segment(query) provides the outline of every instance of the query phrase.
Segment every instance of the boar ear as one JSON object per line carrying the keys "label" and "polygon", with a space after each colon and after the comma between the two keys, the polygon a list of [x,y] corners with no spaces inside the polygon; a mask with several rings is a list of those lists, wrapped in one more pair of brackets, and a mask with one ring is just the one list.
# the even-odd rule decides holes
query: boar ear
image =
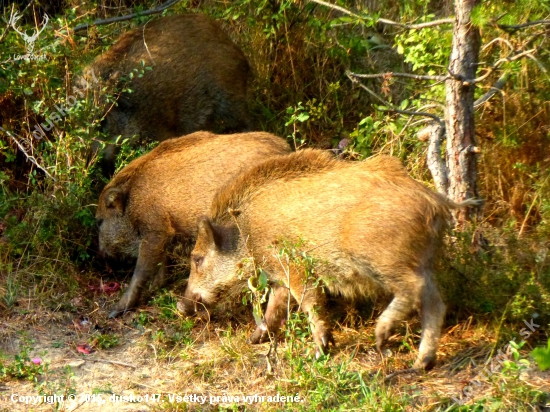
{"label": "boar ear", "polygon": [[119,188],[110,188],[105,194],[105,204],[107,208],[111,209],[115,209],[120,212],[124,212],[124,210],[126,203],[126,194]]}
{"label": "boar ear", "polygon": [[197,243],[199,240],[209,246],[213,245],[218,250],[227,252],[227,251],[235,249],[234,243],[238,240],[238,235],[235,233],[234,228],[221,225],[214,225],[208,218],[204,218],[199,221]]}
{"label": "boar ear", "polygon": [[208,246],[217,244],[215,241],[214,230],[210,221],[208,218],[202,218],[198,224],[198,234],[197,238],[204,240]]}

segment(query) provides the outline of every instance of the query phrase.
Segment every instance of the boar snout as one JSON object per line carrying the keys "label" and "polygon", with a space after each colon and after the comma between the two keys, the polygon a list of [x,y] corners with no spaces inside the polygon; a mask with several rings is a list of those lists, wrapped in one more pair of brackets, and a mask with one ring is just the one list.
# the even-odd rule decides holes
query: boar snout
{"label": "boar snout", "polygon": [[205,310],[204,304],[202,304],[200,295],[195,294],[191,297],[183,297],[177,304],[177,308],[179,311],[187,316],[192,316],[197,314]]}

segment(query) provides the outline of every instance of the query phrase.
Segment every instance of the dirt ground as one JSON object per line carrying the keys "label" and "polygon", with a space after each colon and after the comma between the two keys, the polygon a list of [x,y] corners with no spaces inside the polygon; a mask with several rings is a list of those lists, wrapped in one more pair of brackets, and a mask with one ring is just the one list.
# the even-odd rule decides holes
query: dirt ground
{"label": "dirt ground", "polygon": [[[224,406],[237,405],[238,410],[272,410],[278,408],[292,410],[307,405],[307,393],[295,386],[285,361],[275,362],[271,371],[266,360],[269,344],[250,346],[245,340],[252,330],[252,324],[229,325],[213,322],[197,322],[190,332],[193,342],[182,345],[165,345],[159,337],[159,324],[152,324],[147,327],[135,327],[138,313],[128,314],[121,319],[109,320],[105,318],[106,311],[96,308],[84,321],[73,313],[39,310],[0,319],[0,346],[8,362],[26,346],[30,358],[39,358],[42,365],[47,365],[47,370],[34,381],[23,379],[8,379],[0,384],[0,411],[144,411],[171,410],[214,410]],[[395,336],[382,361],[373,344],[373,322],[367,322],[364,327],[352,328],[337,324],[335,337],[338,346],[332,353],[334,363],[346,363],[351,371],[359,371],[367,384],[369,379],[377,379],[390,391],[397,393],[409,392],[417,398],[419,409],[412,404],[403,410],[428,410],[436,408],[442,399],[458,398],[466,386],[472,387],[473,394],[466,404],[498,391],[500,372],[495,370],[494,376],[479,374],[493,346],[492,338],[482,326],[473,327],[469,321],[447,329],[441,341],[438,366],[428,373],[392,373],[405,370],[414,358],[417,347],[410,351],[402,349],[403,336]],[[520,374],[520,385],[550,393],[550,371],[541,372],[532,366]],[[86,354],[78,352],[78,345],[88,343],[98,330],[119,337],[116,346]],[[407,329],[405,339],[413,345],[418,343],[418,337]],[[36,398],[42,394],[64,394],[63,402],[54,403],[61,398]],[[273,402],[276,395],[293,397],[291,403]],[[278,346],[278,352],[285,351],[289,343],[282,341]],[[155,308],[145,308],[150,315],[157,316]],[[539,410],[550,410],[550,405],[540,405]],[[471,384],[477,375],[481,384]],[[169,334],[171,330],[167,329],[161,333]]]}

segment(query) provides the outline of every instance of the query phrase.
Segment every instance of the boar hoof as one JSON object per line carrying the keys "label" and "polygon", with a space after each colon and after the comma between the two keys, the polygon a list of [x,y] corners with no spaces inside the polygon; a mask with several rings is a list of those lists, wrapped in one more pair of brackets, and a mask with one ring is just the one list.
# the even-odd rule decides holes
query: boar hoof
{"label": "boar hoof", "polygon": [[377,327],[375,335],[376,335],[376,347],[378,352],[382,352],[382,349],[391,336],[392,332],[391,328],[387,327]]}
{"label": "boar hoof", "polygon": [[117,307],[109,314],[109,319],[112,319],[125,314],[128,310],[127,308],[121,309]]}
{"label": "boar hoof", "polygon": [[434,368],[436,364],[436,356],[434,355],[427,355],[422,358],[418,358],[413,366],[414,369],[422,369],[426,371],[428,371]]}
{"label": "boar hoof", "polygon": [[109,319],[113,319],[119,316],[122,312],[116,309],[112,311],[111,312],[108,317]]}
{"label": "boar hoof", "polygon": [[329,350],[329,345],[331,344],[335,347],[335,342],[332,334],[330,330],[328,329],[317,327],[314,333],[314,340],[318,347],[318,349],[316,352],[316,358],[318,358],[322,355],[327,354]]}
{"label": "boar hoof", "polygon": [[269,341],[269,335],[265,327],[261,326],[257,326],[256,330],[253,333],[250,337],[248,341],[251,344],[257,344],[264,343]]}

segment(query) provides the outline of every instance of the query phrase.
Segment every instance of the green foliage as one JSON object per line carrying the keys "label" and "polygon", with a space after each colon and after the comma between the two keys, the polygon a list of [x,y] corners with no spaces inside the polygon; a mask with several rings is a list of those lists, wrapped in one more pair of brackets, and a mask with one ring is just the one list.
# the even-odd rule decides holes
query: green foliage
{"label": "green foliage", "polygon": [[[451,49],[452,33],[450,29],[443,31],[439,28],[429,28],[420,30],[409,30],[400,35],[396,36],[395,42],[398,53],[404,55],[406,62],[411,63],[413,72],[420,74],[436,75],[441,73],[441,68],[447,65]],[[433,14],[429,19],[433,18]]]}
{"label": "green foliage", "polygon": [[283,352],[284,359],[291,371],[287,379],[277,384],[277,390],[284,394],[297,389],[307,394],[307,405],[300,404],[296,410],[307,411],[327,410],[344,411],[353,408],[359,408],[367,410],[393,411],[410,402],[408,395],[391,392],[378,375],[366,377],[360,372],[351,369],[351,361],[357,353],[353,352],[348,358],[335,360],[329,355],[323,355],[317,358],[311,340],[311,332],[309,322],[306,315],[302,313],[291,313],[286,323],[284,329],[286,348]]}
{"label": "green foliage", "polygon": [[517,378],[521,372],[529,368],[530,364],[529,360],[521,358],[520,349],[527,343],[524,341],[517,343],[514,341],[510,341],[508,345],[509,351],[514,359],[503,361],[502,373],[506,376],[512,376]]}
{"label": "green foliage", "polygon": [[104,350],[116,347],[119,343],[119,337],[113,334],[99,334],[90,338],[90,342],[94,344],[98,348]]}
{"label": "green foliage", "polygon": [[31,359],[30,354],[31,349],[30,346],[30,342],[24,340],[23,344],[20,350],[19,354],[14,355],[14,360],[10,363],[6,363],[5,360],[0,360],[0,378],[8,378],[23,379],[36,382],[41,375],[47,373],[48,369],[48,364],[43,363],[39,358],[35,358]]}
{"label": "green foliage", "polygon": [[550,340],[549,340],[547,348],[539,347],[535,348],[530,354],[535,360],[540,370],[544,371],[550,368]]}
{"label": "green foliage", "polygon": [[509,234],[504,238],[499,232],[484,231],[490,243],[494,245],[498,241],[498,245],[472,252],[472,244],[477,231],[470,231],[452,233],[457,239],[446,245],[446,259],[440,263],[438,280],[448,306],[448,312],[459,316],[462,311],[481,314],[493,314],[499,317],[503,314],[507,320],[521,324],[526,320],[531,319],[534,313],[538,313],[537,323],[545,324],[550,322],[550,275],[548,271],[548,262],[545,257],[537,267],[533,265],[537,258],[537,252],[530,249],[519,240]]}
{"label": "green foliage", "polygon": [[159,319],[166,319],[164,320],[176,319],[178,311],[177,308],[177,300],[172,294],[172,293],[165,290],[160,292],[153,298],[151,303],[161,311],[158,315]]}
{"label": "green foliage", "polygon": [[539,1],[537,0],[517,0],[510,2],[504,2],[496,0],[487,0],[479,3],[474,9],[472,15],[472,19],[475,24],[482,27],[491,25],[494,21],[495,17],[500,16],[498,23],[505,25],[515,25],[531,21],[543,19],[550,13],[550,1],[546,0]]}

